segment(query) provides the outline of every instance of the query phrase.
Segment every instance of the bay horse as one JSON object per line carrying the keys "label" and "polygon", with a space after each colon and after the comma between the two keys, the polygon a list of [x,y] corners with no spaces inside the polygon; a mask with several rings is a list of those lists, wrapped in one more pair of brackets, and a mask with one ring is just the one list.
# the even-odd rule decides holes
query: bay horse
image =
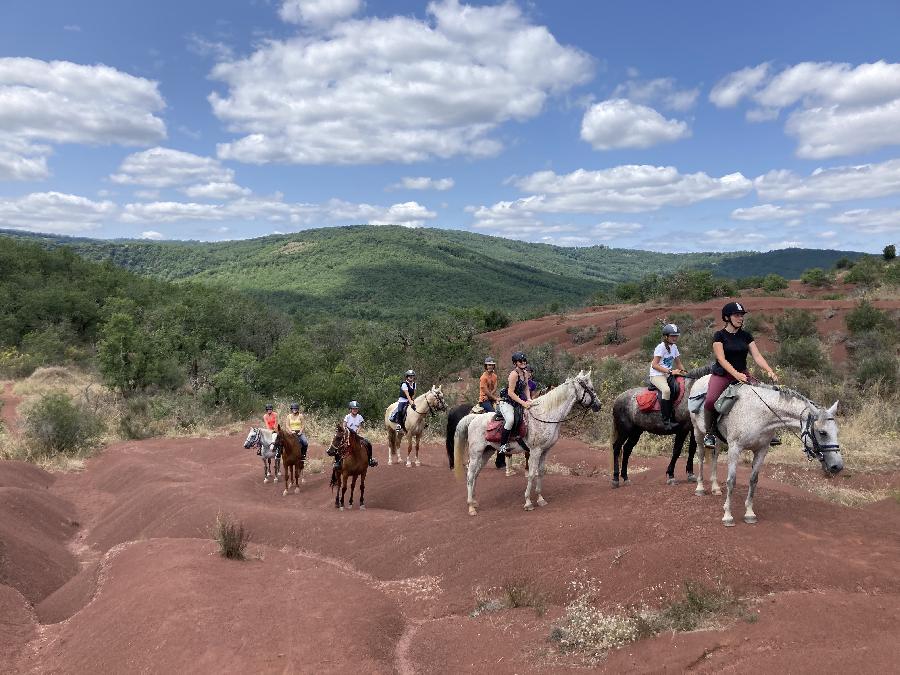
{"label": "bay horse", "polygon": [[305,464],[302,458],[301,447],[299,440],[294,432],[285,432],[278,424],[276,432],[276,440],[282,449],[282,461],[284,469],[284,485],[283,496],[287,495],[290,488],[293,484],[295,494],[299,492],[300,483],[305,482],[302,476],[302,472]]}
{"label": "bay horse", "polygon": [[621,481],[626,485],[630,484],[628,476],[628,462],[633,449],[645,431],[657,435],[674,435],[671,459],[666,472],[668,485],[675,485],[675,467],[682,451],[685,439],[689,439],[689,448],[686,466],[687,480],[692,483],[695,478],[693,471],[697,442],[692,432],[693,426],[687,404],[691,387],[696,380],[710,373],[710,365],[689,371],[682,381],[683,392],[680,400],[673,409],[674,419],[679,425],[671,430],[666,430],[660,412],[642,412],[637,405],[636,396],[644,391],[647,387],[637,387],[626,390],[617,396],[612,405],[613,426],[612,451],[612,487],[617,488],[620,484],[620,472],[619,463],[621,454]]}
{"label": "bay horse", "polygon": [[[260,451],[260,455],[263,463],[264,475],[264,483],[270,483],[270,476],[273,482],[278,482],[278,477],[280,474],[280,466],[281,460],[275,449],[275,435],[271,430],[256,427],[252,427],[248,435],[243,446],[246,450],[252,447],[257,447]],[[273,459],[274,461],[274,473],[273,470]]]}
{"label": "bay horse", "polygon": [[[738,459],[742,450],[749,450],[753,455],[752,467],[745,507],[744,522],[754,524],[758,521],[752,506],[760,470],[772,440],[780,429],[786,428],[799,435],[805,453],[810,461],[817,459],[827,475],[834,475],[844,469],[835,418],[838,402],[825,409],[792,389],[760,384],[741,384],[737,389],[737,395],[730,412],[718,419],[717,428],[719,433],[712,458],[712,494],[721,494],[717,480],[717,460],[719,444],[723,438],[728,448],[728,472],[723,521],[724,526],[734,526],[730,503],[735,484]],[[706,432],[703,410],[698,413],[691,413],[695,435],[701,447],[700,468],[695,495],[705,495],[703,480],[704,453],[702,439]],[[697,381],[692,390],[693,395],[707,391],[709,380],[707,376]]]}
{"label": "bay horse", "polygon": [[368,456],[366,447],[357,433],[345,429],[339,422],[336,427],[336,432],[327,453],[341,458],[340,468],[333,468],[330,485],[333,491],[336,485],[338,489],[335,498],[335,507],[343,511],[348,479],[352,479],[350,487],[350,498],[348,508],[352,509],[354,492],[357,478],[360,477],[360,510],[365,510],[364,500],[365,480],[368,467]]}
{"label": "bay horse", "polygon": [[[542,478],[548,453],[559,437],[561,423],[565,421],[573,406],[577,403],[586,411],[600,412],[600,404],[591,379],[591,371],[582,371],[551,391],[534,399],[533,408],[525,412],[528,418],[528,427],[525,440],[530,449],[530,461],[526,488],[524,510],[531,511],[534,507],[531,498],[533,486],[537,495],[537,505],[546,507],[547,503],[542,494]],[[461,477],[464,451],[468,448],[469,460],[467,478],[467,499],[469,515],[476,516],[478,505],[475,499],[475,483],[483,465],[493,452],[498,450],[500,443],[486,440],[486,432],[493,415],[483,414],[470,414],[461,420],[454,435],[455,473]]]}
{"label": "bay horse", "polygon": [[414,406],[407,406],[405,430],[396,431],[397,423],[391,421],[390,417],[398,405],[396,401],[385,410],[384,422],[388,437],[388,465],[392,464],[393,455],[397,455],[397,464],[401,463],[400,444],[405,433],[407,437],[407,450],[406,467],[412,466],[411,462],[413,439],[415,440],[415,465],[420,466],[419,452],[420,442],[428,415],[447,409],[441,386],[433,386],[429,390],[414,399]]}

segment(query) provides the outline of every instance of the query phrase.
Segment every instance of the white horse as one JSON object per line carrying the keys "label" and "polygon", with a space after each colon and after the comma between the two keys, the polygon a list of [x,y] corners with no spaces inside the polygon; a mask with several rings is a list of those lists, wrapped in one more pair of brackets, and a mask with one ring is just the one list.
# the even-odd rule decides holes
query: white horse
{"label": "white horse", "polygon": [[[545,468],[545,461],[550,449],[558,440],[561,424],[567,417],[576,402],[586,410],[590,409],[597,413],[601,408],[591,378],[591,371],[582,372],[535,400],[534,406],[526,412],[529,418],[525,440],[530,449],[529,465],[524,508],[529,511],[534,508],[531,498],[533,486],[536,493],[538,506],[548,505],[542,494],[542,478]],[[460,420],[454,436],[455,470],[459,477],[462,471],[464,447],[468,445],[467,502],[470,515],[476,516],[478,505],[475,499],[475,484],[479,473],[493,452],[497,451],[500,444],[487,441],[485,437],[488,424],[495,415],[489,414],[471,414]]]}
{"label": "white horse", "polygon": [[[799,433],[804,451],[810,460],[818,459],[827,473],[834,476],[844,468],[838,440],[835,418],[838,402],[827,409],[820,407],[798,392],[783,387],[743,384],[738,389],[738,395],[731,410],[718,420],[717,427],[727,443],[729,460],[723,525],[734,526],[730,503],[735,484],[737,464],[741,450],[751,450],[753,458],[744,518],[745,523],[754,524],[758,521],[753,509],[753,499],[761,467],[769,449],[770,443],[780,429],[787,428]],[[702,408],[699,413],[691,413],[696,441],[700,449],[700,466],[695,495],[704,495],[704,459],[703,438],[706,432]],[[716,439],[716,447],[712,452],[711,487],[713,494],[720,496],[721,492],[717,479],[717,463],[720,439]],[[691,389],[691,396],[707,391],[709,380],[707,376],[698,380]]]}
{"label": "white horse", "polygon": [[[269,483],[271,476],[272,482],[277,483],[280,472],[281,459],[274,447],[276,433],[264,428],[252,427],[246,439],[243,448],[248,449],[252,447],[256,447],[260,449],[264,470],[264,483]],[[274,458],[274,471],[273,473],[272,461]]]}
{"label": "white horse", "polygon": [[412,466],[411,459],[413,439],[415,439],[415,465],[420,467],[419,448],[421,437],[424,431],[427,416],[438,411],[446,410],[446,403],[440,386],[432,386],[432,388],[414,399],[415,410],[412,406],[407,407],[405,430],[396,431],[397,424],[389,419],[399,403],[393,402],[386,410],[384,416],[384,422],[388,435],[388,465],[392,464],[393,455],[397,455],[397,464],[401,463],[400,446],[403,435],[407,435],[407,450],[406,467]]}

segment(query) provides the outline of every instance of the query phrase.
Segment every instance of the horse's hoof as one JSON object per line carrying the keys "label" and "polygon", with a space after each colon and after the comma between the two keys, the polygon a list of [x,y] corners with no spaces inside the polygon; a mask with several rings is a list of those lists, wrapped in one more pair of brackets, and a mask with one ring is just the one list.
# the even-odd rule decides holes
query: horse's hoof
{"label": "horse's hoof", "polygon": [[366,508],[365,506],[361,504],[359,507],[359,510],[366,510]]}
{"label": "horse's hoof", "polygon": [[745,515],[744,518],[744,522],[748,524],[757,524],[757,518],[755,515],[749,516]]}
{"label": "horse's hoof", "polygon": [[666,484],[670,486],[677,485],[678,481],[673,477],[668,477],[666,481]]}
{"label": "horse's hoof", "polygon": [[722,523],[723,521],[723,525],[727,527],[731,527],[735,526],[734,519],[730,517],[728,518],[723,518]]}
{"label": "horse's hoof", "polygon": [[712,488],[712,494],[715,495],[721,495],[721,489],[717,487],[716,488]]}
{"label": "horse's hoof", "polygon": [[532,511],[534,510],[534,506],[531,502],[526,502],[524,506],[523,505],[524,510],[528,511]]}
{"label": "horse's hoof", "polygon": [[284,489],[283,494],[283,496],[287,496],[288,492],[288,490],[286,489]]}
{"label": "horse's hoof", "polygon": [[617,479],[613,479],[611,482],[611,488],[615,489],[620,487],[620,481]]}
{"label": "horse's hoof", "polygon": [[548,505],[548,502],[541,496],[540,496],[537,501],[537,505],[543,507]]}
{"label": "horse's hoof", "polygon": [[505,475],[508,477],[517,475],[515,474],[517,473],[513,470],[509,468],[508,467],[505,473]]}
{"label": "horse's hoof", "polygon": [[412,466],[411,462],[407,460],[405,465],[406,467],[410,467]]}
{"label": "horse's hoof", "polygon": [[415,462],[415,466],[421,466],[421,461],[418,459],[416,459]]}
{"label": "horse's hoof", "polygon": [[294,489],[294,493],[297,494],[300,492],[299,487],[295,487]]}
{"label": "horse's hoof", "polygon": [[631,479],[624,478],[623,480],[622,478],[622,485],[624,486],[628,486],[632,484],[633,483],[629,480]]}
{"label": "horse's hoof", "polygon": [[339,510],[343,512],[345,510],[343,506],[341,506],[340,505]]}
{"label": "horse's hoof", "polygon": [[704,489],[698,489],[694,491],[694,495],[697,496],[705,496],[706,493]]}
{"label": "horse's hoof", "polygon": [[300,482],[301,484],[305,484],[305,478],[301,478]]}
{"label": "horse's hoof", "polygon": [[470,505],[468,508],[468,512],[470,516],[477,516],[477,508],[474,506]]}
{"label": "horse's hoof", "polygon": [[390,454],[387,463],[388,465],[392,465],[393,464]]}
{"label": "horse's hoof", "polygon": [[695,474],[691,473],[688,473],[686,478],[687,482],[696,482],[697,478]]}

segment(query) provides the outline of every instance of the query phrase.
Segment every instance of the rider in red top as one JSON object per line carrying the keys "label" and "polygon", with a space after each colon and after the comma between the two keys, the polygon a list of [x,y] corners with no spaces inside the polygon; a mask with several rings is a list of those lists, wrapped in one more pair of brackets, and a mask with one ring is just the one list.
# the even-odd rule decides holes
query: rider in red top
{"label": "rider in red top", "polygon": [[275,432],[278,425],[278,417],[276,412],[275,414],[272,404],[266,404],[265,409],[266,411],[263,417],[264,422],[268,430]]}

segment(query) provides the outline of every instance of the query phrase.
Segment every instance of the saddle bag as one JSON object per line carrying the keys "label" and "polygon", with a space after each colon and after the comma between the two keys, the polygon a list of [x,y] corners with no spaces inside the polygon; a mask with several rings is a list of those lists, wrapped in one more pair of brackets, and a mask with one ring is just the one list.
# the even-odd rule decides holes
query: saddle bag
{"label": "saddle bag", "polygon": [[691,395],[688,400],[688,408],[691,414],[700,414],[704,405],[707,394],[706,389],[704,391]]}
{"label": "saddle bag", "polygon": [[723,416],[731,410],[738,397],[738,383],[732,383],[725,389],[714,404],[715,409]]}

